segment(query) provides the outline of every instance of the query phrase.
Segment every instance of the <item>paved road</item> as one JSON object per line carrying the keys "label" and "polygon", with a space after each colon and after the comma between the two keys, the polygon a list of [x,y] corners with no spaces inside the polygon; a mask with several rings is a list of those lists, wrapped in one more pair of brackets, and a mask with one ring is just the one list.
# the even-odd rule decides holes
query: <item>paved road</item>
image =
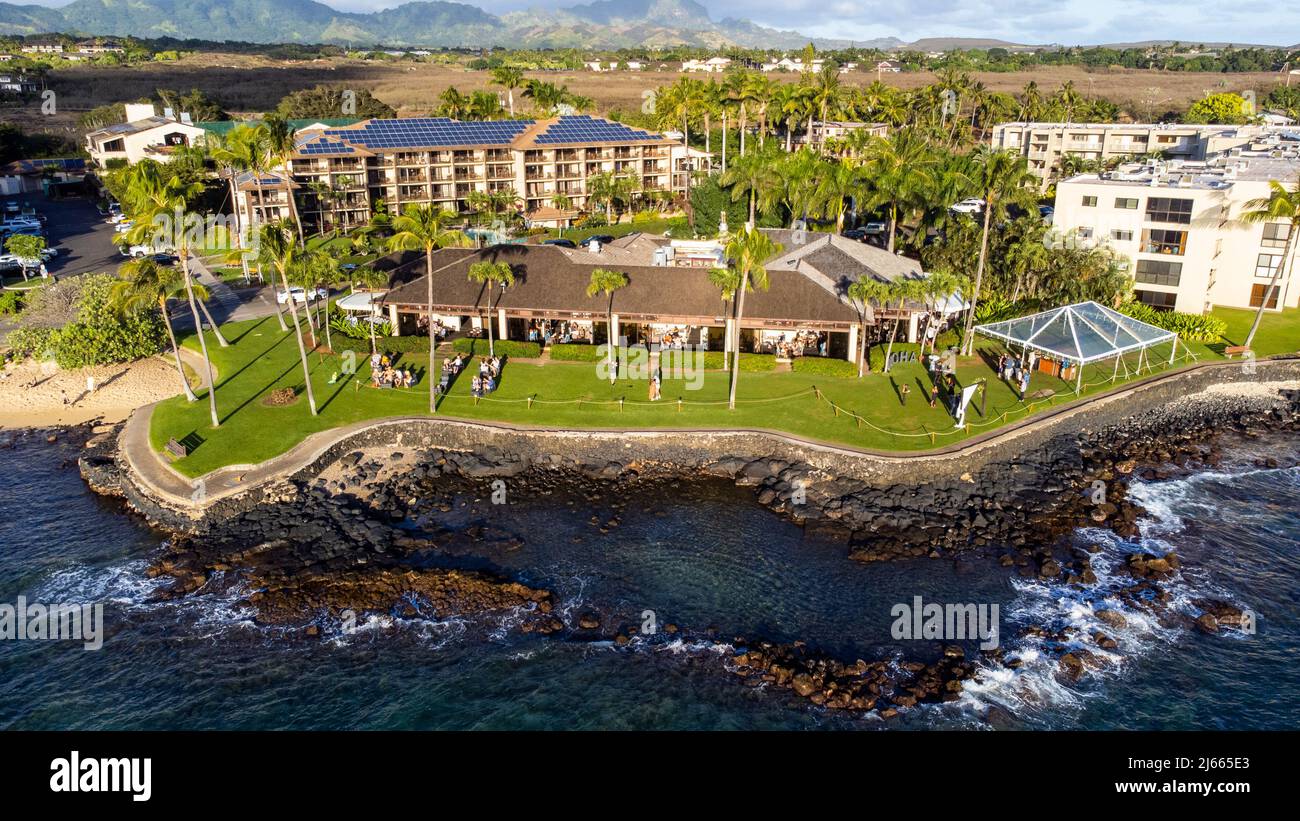
{"label": "paved road", "polygon": [[[206,307],[218,323],[260,318],[274,314],[276,309],[274,291],[269,285],[256,288],[232,288],[213,274],[201,259],[194,257],[191,261],[191,270],[196,281],[208,290],[210,297]],[[189,330],[194,327],[188,305],[176,300],[170,307],[176,328]]]}

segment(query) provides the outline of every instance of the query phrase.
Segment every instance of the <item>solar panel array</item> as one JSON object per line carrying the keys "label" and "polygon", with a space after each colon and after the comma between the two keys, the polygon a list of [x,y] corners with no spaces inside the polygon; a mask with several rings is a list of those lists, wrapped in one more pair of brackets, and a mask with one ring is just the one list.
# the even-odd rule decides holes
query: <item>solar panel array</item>
{"label": "solar panel array", "polygon": [[404,119],[369,120],[363,128],[324,131],[327,136],[341,139],[373,149],[418,148],[448,146],[508,145],[532,124],[531,120],[472,121],[464,122],[443,118],[402,118]]}
{"label": "solar panel array", "polygon": [[583,115],[563,116],[536,139],[536,143],[543,144],[642,141],[660,139],[657,134],[629,127],[623,124]]}
{"label": "solar panel array", "polygon": [[298,152],[304,155],[349,154],[355,153],[353,148],[339,141],[322,138],[318,138],[304,143],[297,148]]}

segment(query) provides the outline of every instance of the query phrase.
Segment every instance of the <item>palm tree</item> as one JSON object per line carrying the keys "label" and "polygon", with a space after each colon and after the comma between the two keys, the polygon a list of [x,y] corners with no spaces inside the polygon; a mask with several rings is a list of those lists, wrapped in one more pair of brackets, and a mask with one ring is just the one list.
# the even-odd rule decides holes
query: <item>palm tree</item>
{"label": "palm tree", "polygon": [[509,111],[511,117],[515,117],[515,111],[513,95],[514,90],[524,85],[524,77],[521,69],[508,66],[495,67],[491,72],[494,83],[503,87],[507,90]]}
{"label": "palm tree", "polygon": [[599,207],[603,204],[606,214],[608,224],[614,224],[614,206],[616,202],[627,202],[636,186],[635,180],[628,176],[617,176],[611,172],[598,172],[587,179],[588,200]]}
{"label": "palm tree", "polygon": [[[178,297],[184,293],[185,287],[181,274],[174,267],[160,265],[148,256],[127,261],[119,267],[119,282],[113,284],[111,294],[112,304],[123,313],[138,313],[148,310],[158,309],[163,317],[172,349],[174,360],[187,400],[197,402],[197,396],[193,392],[185,375],[170,315],[167,309],[168,297]],[[200,299],[206,298],[207,294],[203,286],[195,284],[194,288]]]}
{"label": "palm tree", "polygon": [[[663,125],[676,127],[679,123],[683,133],[683,143],[686,147],[688,165],[689,161],[690,126],[701,110],[704,84],[699,80],[688,77],[681,77],[674,83],[664,88],[657,98],[656,111]],[[686,197],[689,202],[691,182],[693,171],[688,167],[686,183]]]}
{"label": "palm tree", "polygon": [[867,336],[867,327],[868,307],[879,308],[888,300],[889,283],[872,277],[855,280],[847,289],[848,296],[856,303],[858,313],[862,323],[862,330],[859,340],[859,366],[858,375],[860,379],[869,368]]}
{"label": "palm tree", "polygon": [[285,185],[285,191],[293,224],[300,245],[305,245],[305,239],[294,193],[294,183],[289,171],[291,158],[296,148],[294,130],[285,118],[274,114],[268,115],[262,126],[266,129],[268,148],[275,161]]}
{"label": "palm tree", "polygon": [[1028,170],[1026,160],[1010,151],[996,149],[983,144],[972,155],[977,181],[977,186],[984,201],[982,233],[979,256],[964,329],[963,354],[969,356],[973,350],[973,330],[975,313],[987,260],[990,229],[995,212],[999,222],[1005,220],[1007,204],[1026,201],[1026,189],[1036,185],[1037,179]]}
{"label": "palm tree", "polygon": [[[733,237],[726,247],[727,257],[739,280],[736,291],[735,314],[735,340],[739,340],[740,328],[743,321],[745,294],[752,286],[766,291],[769,286],[768,276],[765,266],[766,261],[780,253],[782,246],[774,241],[766,234],[755,228],[745,227]],[[734,410],[735,406],[739,366],[739,351],[733,363],[730,380],[729,397],[729,409]]]}
{"label": "palm tree", "polygon": [[614,325],[612,305],[614,292],[628,285],[627,275],[623,272],[609,269],[597,268],[592,271],[586,290],[588,297],[593,297],[598,293],[604,293],[607,298],[607,326],[608,330],[607,359],[611,386],[615,383],[617,376],[615,363],[614,350],[618,336],[617,329]]}
{"label": "palm tree", "polygon": [[[263,129],[245,124],[235,126],[222,138],[212,138],[216,144],[210,149],[213,160],[224,168],[228,180],[230,201],[236,224],[236,234],[242,247],[244,239],[245,221],[237,205],[236,172],[255,171],[265,164],[264,160],[267,153],[266,133]],[[242,265],[246,278],[248,274],[247,260],[243,258]],[[260,175],[254,179],[260,186]]]}
{"label": "palm tree", "polygon": [[[733,303],[731,312],[734,320],[734,301],[735,295],[740,285],[740,279],[736,270],[729,268],[715,268],[710,271],[709,276],[710,282],[719,288],[723,301]],[[735,349],[739,338],[733,321],[730,332],[725,334],[724,345],[724,369],[730,369],[731,356]]]}
{"label": "palm tree", "polygon": [[470,112],[470,98],[460,92],[454,86],[450,86],[438,96],[439,104],[438,112],[442,115],[454,119],[464,119]]}
{"label": "palm tree", "polygon": [[293,220],[281,220],[276,222],[263,225],[259,231],[259,264],[270,267],[276,271],[285,287],[285,293],[293,322],[294,333],[300,355],[300,362],[303,370],[305,387],[311,414],[318,415],[311,380],[310,368],[297,309],[297,301],[290,286],[291,282],[300,278],[302,265],[300,248],[293,240]]}
{"label": "palm tree", "polygon": [[871,141],[864,152],[863,163],[864,176],[869,182],[865,203],[870,209],[884,208],[888,216],[887,248],[890,252],[894,250],[900,212],[910,212],[916,206],[920,194],[930,182],[935,160],[929,146],[915,129],[901,129],[887,137]]}
{"label": "palm tree", "polygon": [[817,184],[825,170],[827,163],[811,148],[805,147],[787,156],[777,167],[782,179],[781,198],[790,213],[792,224],[802,221],[813,211],[817,204]]}
{"label": "palm tree", "polygon": [[848,162],[841,160],[827,162],[824,166],[825,170],[819,177],[814,196],[823,217],[835,219],[836,234],[843,230],[847,199],[855,195],[861,186],[862,178],[860,170]]}
{"label": "palm tree", "polygon": [[781,179],[769,156],[755,153],[747,156],[742,155],[721,175],[720,184],[725,187],[730,187],[732,200],[737,201],[742,197],[748,197],[749,228],[755,227],[757,211],[760,206],[765,209],[770,208],[775,194],[781,183]]}
{"label": "palm tree", "polygon": [[[829,111],[838,105],[841,95],[838,66],[835,62],[827,62],[814,77],[811,86],[807,139],[812,146],[812,124],[815,113],[819,113],[823,123],[826,121]],[[824,150],[825,130],[823,126],[822,138],[819,148]]]}
{"label": "palm tree", "polygon": [[493,329],[494,319],[493,286],[499,284],[502,290],[514,283],[514,272],[512,266],[506,262],[493,262],[484,260],[470,265],[468,273],[470,281],[488,285],[488,304],[487,319],[489,342],[489,356],[495,357]]}
{"label": "palm tree", "polygon": [[[125,197],[136,225],[127,235],[129,243],[139,244],[157,232],[157,225],[175,221],[179,215],[186,222],[200,215],[187,213],[188,206],[201,196],[206,186],[199,182],[186,183],[180,176],[165,177],[157,163],[138,163],[127,177]],[[220,421],[217,411],[215,396],[215,381],[190,267],[190,232],[185,225],[173,226],[174,239],[182,269],[184,285],[206,369],[210,414],[213,427],[219,427]]]}
{"label": "palm tree", "polygon": [[887,374],[890,369],[890,359],[892,355],[892,346],[897,335],[899,323],[907,299],[911,298],[919,293],[918,280],[906,279],[898,279],[890,282],[886,287],[885,298],[887,306],[890,301],[897,301],[898,305],[894,318],[889,337],[882,370]]}
{"label": "palm tree", "polygon": [[[369,290],[374,290],[386,287],[389,281],[389,273],[368,266],[355,269],[349,276],[354,289],[358,284]],[[376,324],[374,314],[374,308],[372,300],[370,313],[367,320],[372,355],[377,353]]]}
{"label": "palm tree", "polygon": [[432,381],[437,378],[436,357],[437,340],[433,315],[433,251],[437,248],[452,246],[467,247],[472,246],[472,240],[460,230],[449,229],[445,226],[457,216],[454,212],[440,209],[431,204],[420,205],[410,204],[391,222],[395,233],[388,241],[390,250],[423,250],[426,258],[426,295],[429,311],[428,318],[429,352],[428,379],[430,383],[430,413],[436,413],[436,393]]}
{"label": "palm tree", "polygon": [[1246,206],[1251,209],[1243,214],[1243,219],[1250,223],[1282,222],[1289,225],[1289,231],[1281,258],[1262,297],[1261,302],[1244,343],[1245,347],[1250,348],[1269,302],[1277,292],[1278,283],[1285,271],[1291,266],[1297,235],[1300,231],[1300,183],[1296,184],[1294,190],[1289,190],[1278,180],[1270,180],[1270,191],[1268,197],[1251,200]]}

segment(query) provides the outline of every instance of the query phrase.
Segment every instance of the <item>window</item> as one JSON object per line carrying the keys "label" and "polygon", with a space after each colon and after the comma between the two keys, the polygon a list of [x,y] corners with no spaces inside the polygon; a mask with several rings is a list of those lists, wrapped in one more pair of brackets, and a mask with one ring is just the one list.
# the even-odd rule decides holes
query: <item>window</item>
{"label": "window", "polygon": [[[1265,291],[1269,289],[1269,285],[1265,284],[1257,284],[1252,286],[1250,306],[1254,308],[1259,308],[1264,299]],[[1276,309],[1278,302],[1278,296],[1281,289],[1279,286],[1271,290],[1267,307],[1269,309]]]}
{"label": "window", "polygon": [[1290,235],[1291,227],[1290,223],[1269,223],[1264,225],[1263,235],[1261,246],[1267,248],[1276,248],[1280,249],[1285,248],[1287,240]]}
{"label": "window", "polygon": [[1123,197],[1115,199],[1115,209],[1136,210],[1138,207],[1138,199],[1134,198],[1124,198]]}
{"label": "window", "polygon": [[1095,196],[1082,196],[1082,207],[1096,207],[1098,203],[1098,198]]}
{"label": "window", "polygon": [[1141,250],[1146,253],[1174,255],[1183,255],[1186,249],[1187,231],[1163,229],[1149,229],[1143,231],[1143,239]]}
{"label": "window", "polygon": [[1089,227],[1080,227],[1076,229],[1076,235],[1079,239],[1084,240],[1092,239],[1093,235],[1093,229]]}
{"label": "window", "polygon": [[1189,199],[1163,198],[1153,197],[1148,199],[1146,210],[1146,219],[1150,221],[1184,224],[1190,224],[1193,201]]}
{"label": "window", "polygon": [[1282,256],[1272,254],[1262,253],[1258,255],[1255,276],[1263,278],[1272,278],[1280,265],[1282,260]]}
{"label": "window", "polygon": [[1182,263],[1159,260],[1144,260],[1137,260],[1135,275],[1135,281],[1139,283],[1168,286],[1179,286],[1180,280]]}
{"label": "window", "polygon": [[1130,241],[1133,239],[1134,235],[1132,230],[1127,230],[1115,229],[1111,231],[1111,238],[1116,241]]}
{"label": "window", "polygon": [[1136,300],[1142,303],[1158,310],[1172,310],[1176,303],[1176,293],[1156,292],[1141,290],[1135,290],[1134,295]]}

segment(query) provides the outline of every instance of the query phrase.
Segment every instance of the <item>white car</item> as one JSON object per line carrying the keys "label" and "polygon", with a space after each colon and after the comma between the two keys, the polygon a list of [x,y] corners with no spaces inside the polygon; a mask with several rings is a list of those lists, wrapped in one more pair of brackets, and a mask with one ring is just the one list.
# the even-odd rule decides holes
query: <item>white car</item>
{"label": "white car", "polygon": [[115,228],[115,233],[124,234],[130,231],[133,227],[133,223],[129,221],[117,224]]}
{"label": "white car", "polygon": [[172,249],[143,244],[129,245],[123,244],[119,246],[120,252],[123,256],[138,258],[160,254],[175,254],[174,248]]}
{"label": "white car", "polygon": [[981,214],[985,206],[984,200],[980,198],[967,198],[951,206],[949,210],[955,213],[968,214]]}
{"label": "white car", "polygon": [[290,287],[289,292],[281,291],[277,292],[277,301],[281,304],[286,304],[289,300],[290,294],[292,294],[293,300],[298,303],[304,303],[327,297],[329,292],[323,288],[319,288],[308,291],[300,287]]}

